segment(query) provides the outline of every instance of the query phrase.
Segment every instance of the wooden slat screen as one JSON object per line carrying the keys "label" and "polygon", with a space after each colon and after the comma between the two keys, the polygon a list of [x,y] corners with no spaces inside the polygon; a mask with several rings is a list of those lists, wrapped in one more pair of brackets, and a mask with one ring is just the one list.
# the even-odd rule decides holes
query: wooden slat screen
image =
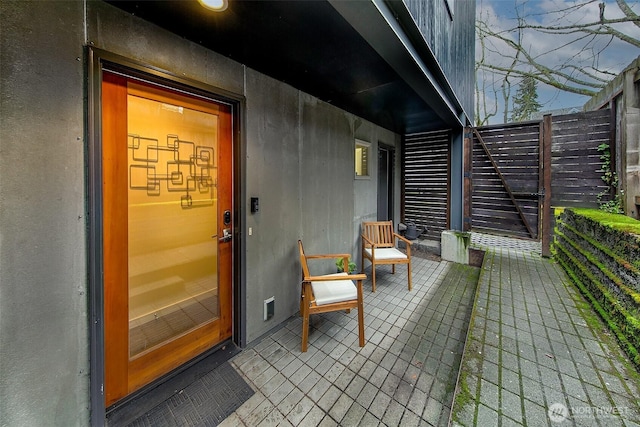
{"label": "wooden slat screen", "polygon": [[[552,178],[551,182],[552,194],[551,205],[566,207],[598,207],[598,194],[608,191],[602,177],[602,161],[600,157],[601,153],[597,151],[598,145],[604,143],[609,144],[610,138],[610,109],[587,112],[553,117],[552,134]],[[609,200],[608,196],[602,200]]]}
{"label": "wooden slat screen", "polygon": [[[531,228],[535,230],[532,237],[527,231],[508,193],[478,139],[474,135],[471,174],[471,228],[476,231],[530,238],[539,238],[539,226],[538,189],[542,183],[539,174],[541,121],[489,126],[477,129],[524,214]],[[602,161],[597,146],[611,143],[610,109],[551,117],[551,168],[550,190],[552,207],[598,207],[598,194],[605,194],[607,188],[602,179]],[[602,201],[610,200],[608,196],[603,196]]]}
{"label": "wooden slat screen", "polygon": [[404,223],[412,222],[421,228],[427,228],[421,237],[439,241],[441,232],[447,228],[448,182],[448,154],[450,142],[450,130],[405,135],[404,142],[403,164],[404,168]]}
{"label": "wooden slat screen", "polygon": [[538,188],[539,184],[539,122],[519,123],[483,127],[478,130],[500,172],[507,183],[512,194],[528,222],[531,234],[523,222],[518,211],[480,142],[475,136],[473,140],[472,201],[472,229],[495,234],[503,234],[526,238],[538,238],[539,216]]}

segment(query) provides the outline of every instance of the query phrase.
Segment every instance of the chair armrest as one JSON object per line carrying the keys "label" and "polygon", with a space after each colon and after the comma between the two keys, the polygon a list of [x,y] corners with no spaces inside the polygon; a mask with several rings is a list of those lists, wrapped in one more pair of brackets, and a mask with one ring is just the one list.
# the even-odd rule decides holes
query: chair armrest
{"label": "chair armrest", "polygon": [[411,257],[411,248],[412,242],[406,238],[396,233],[393,233],[395,237],[401,240],[406,243],[406,253],[408,258],[410,259]]}
{"label": "chair armrest", "polygon": [[368,238],[364,235],[361,235],[361,236],[363,243],[367,243],[370,246],[375,248],[376,246],[376,244],[374,243]]}
{"label": "chair armrest", "polygon": [[343,260],[343,267],[348,266],[349,260],[351,259],[351,255],[349,254],[316,254],[314,255],[306,255],[306,260],[313,259],[334,259],[339,258]]}
{"label": "chair armrest", "polygon": [[[351,260],[351,256],[350,254],[346,254],[342,253],[344,254],[324,254],[306,255],[305,257],[307,260],[312,259],[336,259],[338,258],[343,260],[343,267],[349,266],[348,265],[350,258]],[[337,280],[335,278],[331,280]]]}
{"label": "chair armrest", "polygon": [[347,275],[333,276],[329,275],[317,276],[313,276],[305,277],[304,280],[305,282],[318,281],[329,281],[352,280],[366,280],[367,275],[363,274],[351,274]]}
{"label": "chair armrest", "polygon": [[317,259],[342,258],[349,257],[350,259],[351,255],[349,254],[316,254],[314,255],[306,255],[304,256],[308,259]]}
{"label": "chair armrest", "polygon": [[412,243],[412,242],[403,236],[399,235],[399,234],[394,232],[393,234],[394,236],[395,237],[403,241],[408,245],[411,245]]}

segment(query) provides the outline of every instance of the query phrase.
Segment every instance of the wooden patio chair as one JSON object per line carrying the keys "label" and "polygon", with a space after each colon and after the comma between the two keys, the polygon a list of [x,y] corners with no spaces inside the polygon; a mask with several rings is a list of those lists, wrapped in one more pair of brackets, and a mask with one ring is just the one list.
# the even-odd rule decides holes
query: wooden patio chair
{"label": "wooden patio chair", "polygon": [[344,310],[348,313],[352,308],[356,308],[358,312],[359,342],[361,348],[365,343],[364,330],[364,317],[362,280],[366,279],[366,275],[341,273],[316,276],[312,276],[309,271],[308,260],[313,259],[330,259],[343,258],[344,271],[348,271],[349,254],[332,254],[306,255],[302,243],[299,239],[298,243],[302,273],[302,284],[300,304],[300,312],[303,319],[302,342],[302,352],[307,352],[309,329],[309,316],[312,314]]}
{"label": "wooden patio chair", "polygon": [[[392,264],[392,273],[395,273],[395,264],[406,264],[408,269],[408,290],[412,291],[411,266],[411,242],[393,231],[393,225],[391,221],[383,221],[381,222],[364,222],[362,225],[362,263],[361,272],[364,272],[364,262],[366,258],[372,263],[372,291],[376,292],[376,265],[385,264]],[[396,248],[396,244],[399,239],[406,243],[406,254]]]}

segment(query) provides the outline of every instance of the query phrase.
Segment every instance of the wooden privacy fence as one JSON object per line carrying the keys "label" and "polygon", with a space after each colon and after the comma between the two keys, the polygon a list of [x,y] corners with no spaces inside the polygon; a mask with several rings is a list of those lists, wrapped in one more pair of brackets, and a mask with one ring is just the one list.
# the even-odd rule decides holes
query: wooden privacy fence
{"label": "wooden privacy fence", "polygon": [[[602,178],[602,163],[598,146],[603,143],[611,145],[614,139],[609,109],[559,116],[545,116],[543,120],[490,126],[469,129],[465,134],[465,147],[464,186],[465,190],[464,229],[542,241],[543,255],[548,255],[553,224],[552,207],[598,207],[598,194],[605,194],[608,190]],[[422,237],[439,241],[441,232],[448,228],[450,130],[405,135],[402,167],[403,189],[402,220],[426,229]]]}
{"label": "wooden privacy fence", "polygon": [[520,123],[472,129],[473,146],[471,170],[465,171],[466,175],[471,177],[472,187],[471,200],[472,214],[471,221],[472,229],[521,237],[537,239],[539,234],[539,213],[540,207],[539,198],[543,191],[542,187],[540,158],[541,154],[540,123]]}
{"label": "wooden privacy fence", "polygon": [[545,116],[542,121],[508,124],[471,129],[465,136],[465,155],[473,159],[465,165],[465,187],[471,190],[465,196],[465,229],[538,240],[542,239],[544,255],[548,255],[553,219],[551,208],[559,206],[598,207],[598,195],[606,193],[608,189],[602,178],[602,163],[598,146],[603,143],[611,144],[612,136],[609,109],[559,116]]}
{"label": "wooden privacy fence", "polygon": [[[614,137],[612,134],[614,123],[611,123],[610,110],[606,109],[592,112],[553,117],[551,155],[551,206],[574,207],[598,207],[598,195],[606,193],[608,189],[603,180],[602,161],[600,157],[602,153],[598,151],[598,146],[603,143],[612,146]],[[608,193],[603,200],[609,200]]]}

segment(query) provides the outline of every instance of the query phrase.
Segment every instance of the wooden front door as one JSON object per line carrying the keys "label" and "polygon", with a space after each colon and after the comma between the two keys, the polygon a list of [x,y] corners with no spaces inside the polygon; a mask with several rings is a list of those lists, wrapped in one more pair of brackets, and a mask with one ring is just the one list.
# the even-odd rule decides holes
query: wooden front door
{"label": "wooden front door", "polygon": [[102,87],[102,128],[103,214],[105,403],[107,407],[176,368],[231,336],[232,254],[233,207],[232,201],[232,120],[229,106],[104,71]]}

